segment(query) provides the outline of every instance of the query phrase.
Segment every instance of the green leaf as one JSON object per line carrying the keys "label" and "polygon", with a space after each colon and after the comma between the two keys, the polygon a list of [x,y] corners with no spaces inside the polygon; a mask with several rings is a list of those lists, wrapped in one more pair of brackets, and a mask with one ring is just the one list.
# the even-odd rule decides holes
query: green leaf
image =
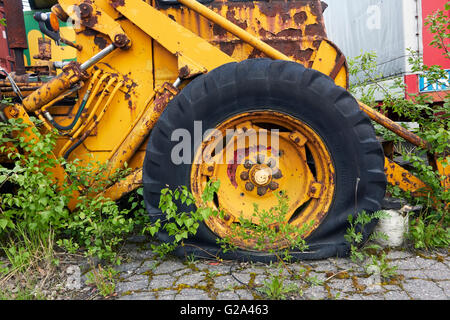
{"label": "green leaf", "polygon": [[0,229],[3,229],[1,230],[5,229],[8,224],[8,220],[6,219],[0,219]]}

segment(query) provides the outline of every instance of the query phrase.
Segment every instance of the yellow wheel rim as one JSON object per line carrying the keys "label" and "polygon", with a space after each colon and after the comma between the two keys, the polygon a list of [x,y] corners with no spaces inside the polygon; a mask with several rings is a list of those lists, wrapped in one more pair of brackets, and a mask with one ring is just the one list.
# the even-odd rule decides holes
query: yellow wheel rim
{"label": "yellow wheel rim", "polygon": [[[276,193],[287,192],[288,200],[288,209],[283,222],[300,228],[306,224],[311,225],[301,236],[305,238],[318,227],[326,215],[333,199],[335,171],[328,149],[318,134],[304,122],[285,114],[271,111],[259,111],[248,113],[242,113],[223,122],[205,138],[195,154],[191,174],[191,189],[196,200],[200,202],[203,191],[209,180],[220,180],[221,184],[215,200],[207,204],[211,208],[225,212],[223,218],[216,216],[210,218],[204,223],[219,237],[229,239],[234,246],[250,250],[256,247],[256,238],[238,236],[233,231],[232,225],[238,223],[241,216],[255,224],[259,223],[258,216],[254,216],[254,203],[258,206],[260,212],[270,209],[278,204]],[[283,248],[289,245],[281,235],[270,247]]]}

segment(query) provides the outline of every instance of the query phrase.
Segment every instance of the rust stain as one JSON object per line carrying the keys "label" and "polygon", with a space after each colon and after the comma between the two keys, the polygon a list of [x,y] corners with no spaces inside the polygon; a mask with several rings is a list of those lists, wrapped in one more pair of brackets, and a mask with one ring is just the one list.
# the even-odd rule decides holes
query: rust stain
{"label": "rust stain", "polygon": [[280,38],[280,37],[288,39],[289,38],[301,38],[303,35],[303,33],[301,29],[287,28],[289,29],[285,29],[276,34],[276,37]]}
{"label": "rust stain", "polygon": [[99,35],[97,35],[96,37],[95,35],[94,42],[100,49],[104,49],[107,45],[108,44],[107,40],[103,37]]}
{"label": "rust stain", "polygon": [[299,26],[301,26],[306,22],[307,18],[307,15],[305,11],[301,11],[293,15],[294,22]]}
{"label": "rust stain", "polygon": [[248,28],[248,25],[246,21],[244,20],[239,19],[235,18],[235,11],[233,10],[228,10],[226,14],[226,18],[230,21],[238,26],[244,30]]}
{"label": "rust stain", "polygon": [[111,0],[110,3],[113,8],[118,8],[116,7],[124,6],[125,2],[125,0]]}
{"label": "rust stain", "polygon": [[94,36],[98,34],[99,34],[99,32],[93,29],[88,29],[90,28],[86,29],[85,29],[80,32],[78,32],[86,36]]}
{"label": "rust stain", "polygon": [[305,35],[310,36],[320,36],[325,37],[324,26],[318,23],[317,24],[307,25],[305,31]]}
{"label": "rust stain", "polygon": [[187,66],[182,66],[184,67],[180,68],[178,77],[182,79],[187,78],[190,73],[189,67]]}
{"label": "rust stain", "polygon": [[38,55],[33,56],[34,59],[46,60],[47,61],[51,60],[52,56],[51,47],[51,40],[42,37],[38,39]]}
{"label": "rust stain", "polygon": [[226,36],[227,32],[225,29],[220,26],[216,24],[214,24],[213,27],[213,34],[217,36],[222,37]]}
{"label": "rust stain", "polygon": [[153,110],[158,114],[162,113],[162,112],[165,108],[171,99],[178,93],[178,89],[177,89],[167,82],[165,82],[162,87],[158,92],[154,101],[154,106]]}
{"label": "rust stain", "polygon": [[234,43],[230,42],[220,42],[219,44],[220,48],[222,51],[230,56],[232,56],[234,52],[236,45]]}
{"label": "rust stain", "polygon": [[93,28],[98,22],[98,16],[96,15],[92,15],[86,18],[82,19],[83,25],[84,25],[89,28]]}

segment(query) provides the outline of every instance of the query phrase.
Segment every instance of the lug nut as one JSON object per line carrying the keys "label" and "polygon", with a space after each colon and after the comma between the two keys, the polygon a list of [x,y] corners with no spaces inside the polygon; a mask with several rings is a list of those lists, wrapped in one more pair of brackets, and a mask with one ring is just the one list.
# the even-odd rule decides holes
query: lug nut
{"label": "lug nut", "polygon": [[280,179],[282,177],[282,173],[281,170],[278,169],[272,176],[272,177],[276,179]]}
{"label": "lug nut", "polygon": [[251,169],[252,165],[252,164],[249,160],[245,160],[244,165],[245,168],[247,169]]}
{"label": "lug nut", "polygon": [[279,184],[273,181],[271,181],[268,186],[271,190],[276,190],[279,186]]}
{"label": "lug nut", "polygon": [[262,196],[266,194],[268,188],[266,187],[268,186],[260,186],[262,187],[258,187],[257,190],[257,194],[260,196]]}
{"label": "lug nut", "polygon": [[253,190],[255,186],[252,184],[254,183],[248,182],[245,184],[245,187],[247,191],[253,191]]}
{"label": "lug nut", "polygon": [[244,171],[240,174],[240,178],[245,181],[246,180],[250,179],[249,178],[249,173],[248,171]]}

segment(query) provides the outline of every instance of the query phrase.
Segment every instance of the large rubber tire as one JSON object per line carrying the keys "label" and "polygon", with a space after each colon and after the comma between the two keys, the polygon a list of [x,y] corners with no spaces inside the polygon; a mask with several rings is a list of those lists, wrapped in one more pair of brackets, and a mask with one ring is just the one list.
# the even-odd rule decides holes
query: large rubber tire
{"label": "large rubber tire", "polygon": [[[333,256],[341,257],[349,255],[349,245],[344,238],[348,225],[348,215],[355,215],[363,210],[370,214],[380,209],[380,204],[385,194],[386,182],[384,171],[384,155],[369,118],[360,110],[356,100],[344,89],[335,85],[332,79],[321,73],[293,62],[264,59],[252,59],[241,62],[223,65],[205,75],[199,76],[186,86],[169,104],[152,131],[148,144],[143,170],[144,198],[148,212],[153,219],[161,218],[162,214],[158,207],[161,189],[168,185],[172,187],[183,185],[190,187],[191,164],[176,165],[171,160],[171,150],[179,141],[171,141],[171,134],[176,129],[185,128],[194,136],[194,121],[202,121],[204,130],[215,127],[227,119],[240,113],[264,110],[271,110],[290,115],[306,123],[320,135],[330,152],[335,169],[335,192],[332,204],[325,218],[317,229],[306,239],[309,249],[305,252],[297,252],[293,254],[294,259],[321,259]],[[193,254],[199,257],[208,257],[209,253],[220,256],[225,259],[232,259],[268,262],[276,259],[269,253],[239,250],[223,254],[216,243],[217,237],[205,224],[201,224],[196,236],[185,242],[196,245],[180,247],[174,252],[180,256]],[[377,221],[373,222],[363,230],[366,238],[373,230]],[[161,241],[171,241],[165,232],[161,232],[157,234]],[[195,155],[194,145],[190,154]],[[193,209],[180,207],[181,210]]]}

